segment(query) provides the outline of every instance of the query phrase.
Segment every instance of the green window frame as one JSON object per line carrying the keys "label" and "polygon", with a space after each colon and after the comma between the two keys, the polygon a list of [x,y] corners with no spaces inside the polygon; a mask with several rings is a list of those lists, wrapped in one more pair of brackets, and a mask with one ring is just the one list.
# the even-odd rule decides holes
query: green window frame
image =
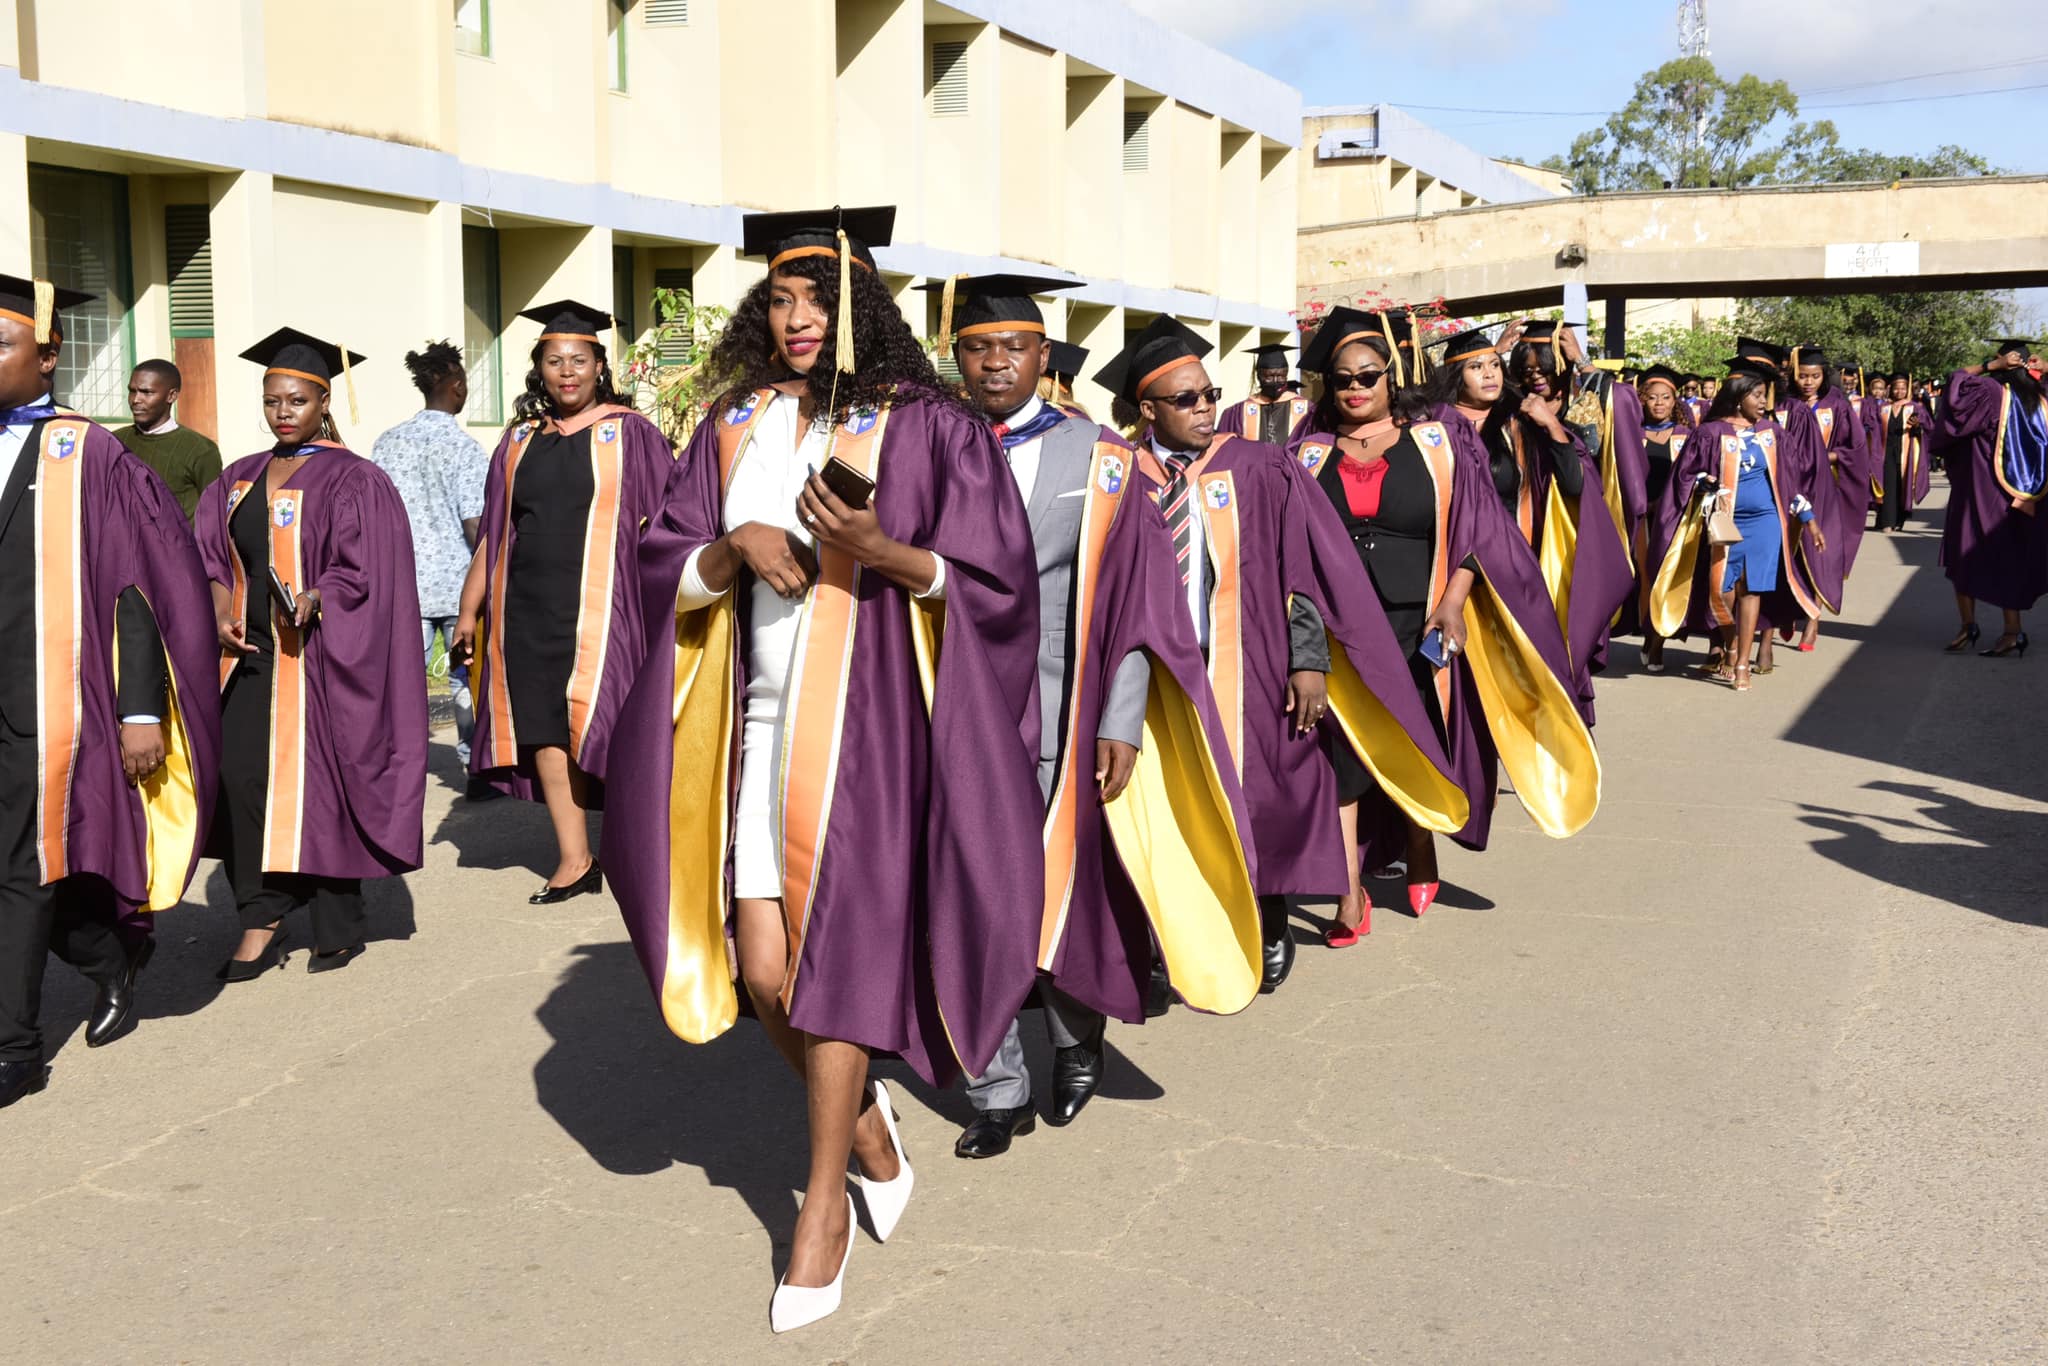
{"label": "green window frame", "polygon": [[462,231],[464,314],[464,361],[469,386],[468,425],[502,426],[505,420],[504,386],[501,339],[503,326],[500,275],[500,245],[497,228],[464,225]]}
{"label": "green window frame", "polygon": [[133,312],[134,288],[127,176],[31,163],[28,167],[31,271],[61,287],[82,290],[97,296],[93,301],[61,313],[64,348],[52,383],[55,399],[97,420],[128,422],[127,381],[136,361]]}
{"label": "green window frame", "polygon": [[[490,0],[453,0],[451,14],[454,28],[456,51],[489,59],[492,54]],[[464,25],[465,10],[474,15],[474,25]]]}

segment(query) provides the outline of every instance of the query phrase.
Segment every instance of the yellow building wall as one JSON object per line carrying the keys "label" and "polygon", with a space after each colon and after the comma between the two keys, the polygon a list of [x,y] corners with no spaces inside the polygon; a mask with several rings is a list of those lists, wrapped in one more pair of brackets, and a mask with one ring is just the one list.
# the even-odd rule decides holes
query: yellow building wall
{"label": "yellow building wall", "polygon": [[1004,33],[999,42],[999,134],[1003,151],[998,250],[1005,255],[1030,262],[1057,263],[1064,257],[1065,195],[1067,187],[1063,157],[1066,93],[1064,56]]}
{"label": "yellow building wall", "polygon": [[8,39],[17,54],[6,59],[28,79],[130,99],[142,98],[198,112],[224,116],[261,115],[266,94],[259,73],[264,69],[259,45],[266,26],[266,0],[11,0],[14,33]]}
{"label": "yellow building wall", "polygon": [[1249,300],[1258,298],[1260,270],[1259,243],[1264,213],[1261,201],[1260,142],[1258,135],[1237,129],[1226,129],[1221,136],[1215,215],[1217,244],[1213,290],[1227,298]]}
{"label": "yellow building wall", "polygon": [[1065,84],[1065,128],[1059,177],[1063,184],[1061,264],[1073,272],[1096,277],[1121,277],[1127,252],[1127,221],[1124,215],[1126,187],[1121,165],[1122,122],[1125,105],[1123,81],[1116,77],[1070,71]]}
{"label": "yellow building wall", "polygon": [[[491,6],[491,55],[457,54],[454,64],[459,152],[466,162],[574,182],[601,180],[611,159],[609,142],[600,135],[600,101],[607,98],[603,12],[599,5],[504,4]],[[433,42],[449,42],[448,33],[438,33]]]}
{"label": "yellow building wall", "polygon": [[[999,84],[1001,34],[990,25],[926,26],[925,41],[968,41],[968,112],[963,115],[936,115],[926,106],[923,240],[972,254],[994,254],[999,250],[997,229],[1001,157],[992,154],[1002,138],[1002,105]],[[921,70],[920,90],[928,83],[928,74]]]}
{"label": "yellow building wall", "polygon": [[776,3],[730,3],[717,5],[718,67],[724,74],[716,99],[725,179],[721,201],[752,208],[799,208],[836,202],[836,163],[821,156],[790,156],[791,145],[833,146],[829,133],[837,117],[835,81],[825,77],[837,67],[835,14],[831,0],[780,0]]}
{"label": "yellow building wall", "polygon": [[1120,274],[1127,282],[1144,287],[1165,288],[1172,284],[1173,266],[1171,249],[1173,201],[1170,188],[1175,127],[1169,102],[1131,93],[1126,100],[1126,110],[1149,109],[1148,154],[1145,170],[1122,172],[1124,241]]}
{"label": "yellow building wall", "polygon": [[1259,198],[1261,215],[1259,245],[1259,277],[1256,301],[1263,307],[1292,312],[1296,305],[1296,282],[1297,260],[1296,229],[1297,199],[1296,168],[1300,152],[1261,140],[1260,163],[1262,174]]}
{"label": "yellow building wall", "polygon": [[[441,51],[452,43],[449,7],[412,0],[349,0],[345,3],[321,3],[316,0],[265,0],[263,22],[267,109],[269,117],[430,147],[446,144],[439,95]],[[126,27],[152,33],[163,27],[160,10],[149,24],[135,24],[136,3],[130,0]],[[177,70],[176,81],[183,86],[191,78]],[[154,0],[144,0],[143,8],[154,8]],[[495,10],[513,11],[514,6],[500,5]]]}
{"label": "yellow building wall", "polygon": [[[609,68],[600,50],[600,73],[596,83],[610,135],[609,183],[631,193],[708,204],[721,200],[722,150],[715,120],[721,76],[715,23],[693,6],[691,23],[680,25],[647,25],[644,5],[635,5],[627,14],[627,90],[621,94],[607,89]],[[706,5],[703,10],[714,14],[717,7]]]}
{"label": "yellow building wall", "polygon": [[1220,121],[1210,114],[1178,103],[1168,105],[1173,129],[1171,165],[1174,171],[1170,198],[1173,228],[1166,239],[1171,245],[1172,272],[1170,282],[1174,287],[1200,292],[1213,292],[1217,265],[1217,239],[1215,223],[1219,210],[1216,198],[1220,153]]}
{"label": "yellow building wall", "polygon": [[922,129],[926,116],[923,76],[908,80],[905,73],[923,73],[925,58],[923,11],[913,0],[843,0],[837,7],[838,116],[836,122],[836,163],[841,203],[848,205],[897,204],[896,236],[906,241],[926,241],[924,218],[924,159]]}

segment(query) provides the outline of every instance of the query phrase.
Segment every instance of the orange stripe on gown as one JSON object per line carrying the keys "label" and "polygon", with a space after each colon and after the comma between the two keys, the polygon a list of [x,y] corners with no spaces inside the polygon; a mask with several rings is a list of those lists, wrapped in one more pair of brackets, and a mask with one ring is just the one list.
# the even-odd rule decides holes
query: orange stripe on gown
{"label": "orange stripe on gown", "polygon": [[[286,619],[279,605],[271,603],[275,639],[267,777],[263,869],[282,873],[299,871],[304,804],[306,689],[303,633]],[[305,592],[301,535],[308,495],[297,489],[283,489],[269,501],[269,523],[271,569],[297,596]]]}
{"label": "orange stripe on gown", "polygon": [[[38,573],[36,658],[37,662],[38,858],[42,882],[51,883],[69,875],[67,831],[82,712],[80,673],[83,623],[80,564],[84,424],[54,420],[45,425],[37,465],[34,510]],[[5,648],[21,648],[18,641]]]}

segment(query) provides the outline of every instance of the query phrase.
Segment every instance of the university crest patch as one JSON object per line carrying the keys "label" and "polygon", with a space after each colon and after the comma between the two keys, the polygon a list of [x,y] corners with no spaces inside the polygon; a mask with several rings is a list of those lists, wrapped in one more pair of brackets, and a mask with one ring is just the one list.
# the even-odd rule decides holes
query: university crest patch
{"label": "university crest patch", "polygon": [[1105,456],[1101,462],[1097,480],[1098,487],[1105,493],[1113,495],[1120,493],[1123,483],[1125,470],[1121,458],[1114,456]]}

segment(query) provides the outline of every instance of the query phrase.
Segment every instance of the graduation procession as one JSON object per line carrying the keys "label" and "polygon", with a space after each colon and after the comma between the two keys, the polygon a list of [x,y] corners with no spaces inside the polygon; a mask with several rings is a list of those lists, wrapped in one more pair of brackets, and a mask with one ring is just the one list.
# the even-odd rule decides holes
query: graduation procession
{"label": "graduation procession", "polygon": [[[400,51],[447,48],[423,109],[299,118],[277,43],[361,55],[334,19],[281,14],[232,61],[166,40],[197,71],[268,70],[271,107],[169,122],[201,142],[176,166],[55,53],[77,16],[17,0],[20,176],[0,193],[0,849],[0,1222],[27,1269],[13,1331],[38,1360],[760,1360],[778,1337],[832,1360],[959,1360],[997,1348],[1051,1360],[1849,1360],[2023,1359],[2048,1341],[2015,1305],[2048,1277],[2021,1213],[2041,1195],[2027,1113],[2048,762],[2026,716],[2028,614],[2048,589],[2048,385],[2026,270],[1928,271],[1991,301],[1937,345],[1843,284],[1707,283],[1603,294],[1544,237],[1544,284],[1482,287],[1456,262],[1334,261],[1315,234],[1378,220],[1322,176],[1371,174],[1382,205],[1430,142],[1393,106],[1316,108],[1155,5],[1109,6],[1104,37],[1061,0],[1034,18],[894,0],[737,6],[594,0],[589,17],[365,0]],[[593,71],[601,148],[567,176],[496,84],[522,65],[541,109],[585,98],[547,46]],[[1454,147],[1468,202],[1414,205],[1414,221],[1595,192]],[[718,167],[659,170],[695,153],[649,116],[698,63]],[[838,94],[745,114],[773,47]],[[1930,1311],[1894,1299],[1937,1259],[1954,1306]],[[509,128],[547,173],[490,169]]]}

